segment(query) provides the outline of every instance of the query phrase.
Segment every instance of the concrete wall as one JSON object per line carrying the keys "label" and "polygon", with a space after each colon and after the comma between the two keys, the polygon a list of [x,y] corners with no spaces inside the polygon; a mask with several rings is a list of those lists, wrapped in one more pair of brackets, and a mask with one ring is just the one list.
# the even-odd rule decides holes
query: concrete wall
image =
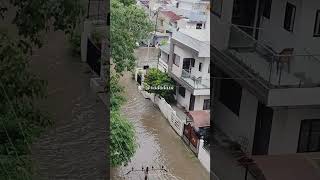
{"label": "concrete wall", "polygon": [[201,138],[199,148],[198,158],[203,166],[204,166],[207,171],[210,172],[210,153],[206,150],[203,148],[204,141]]}
{"label": "concrete wall", "polygon": [[280,89],[273,89],[269,91],[268,102],[268,106],[291,106],[312,105],[319,105],[320,103],[320,87],[316,87],[318,88],[300,88]]}
{"label": "concrete wall", "polygon": [[211,28],[213,28],[214,33],[211,35],[213,36],[212,39],[213,46],[220,50],[225,49],[226,49],[228,43],[230,30],[229,25],[231,23],[233,8],[233,1],[235,0],[224,0],[222,6],[222,12],[221,17],[219,17],[211,13],[211,15],[212,23]]}
{"label": "concrete wall", "polygon": [[191,93],[192,92],[190,92],[186,89],[185,93],[185,97],[182,97],[178,92],[178,87],[176,90],[177,100],[178,104],[179,104],[184,107],[185,107],[186,110],[189,110],[190,99]]}
{"label": "concrete wall", "polygon": [[316,109],[308,108],[304,109],[300,108],[301,109],[279,109],[274,111],[274,116],[273,118],[271,134],[269,148],[269,154],[296,153],[298,145],[300,130],[300,124],[302,120],[311,119],[320,119],[320,109]]}
{"label": "concrete wall", "polygon": [[183,61],[184,58],[191,58],[194,56],[189,52],[176,45],[174,47],[174,51],[173,51],[176,55],[180,56],[180,58],[179,67],[174,64],[172,66],[172,71],[177,77],[181,77]]}
{"label": "concrete wall", "polygon": [[207,96],[198,95],[200,96],[195,96],[195,101],[194,108],[195,112],[197,110],[203,110],[203,106],[205,98],[206,99],[210,99],[210,95],[205,95]]}
{"label": "concrete wall", "polygon": [[216,108],[215,117],[214,121],[219,128],[224,132],[232,139],[236,141],[240,140],[240,138],[245,137],[249,143],[246,149],[249,153],[251,153],[254,137],[255,124],[257,111],[258,101],[255,96],[254,96],[243,88],[240,108],[239,117],[235,114],[219,101]]}

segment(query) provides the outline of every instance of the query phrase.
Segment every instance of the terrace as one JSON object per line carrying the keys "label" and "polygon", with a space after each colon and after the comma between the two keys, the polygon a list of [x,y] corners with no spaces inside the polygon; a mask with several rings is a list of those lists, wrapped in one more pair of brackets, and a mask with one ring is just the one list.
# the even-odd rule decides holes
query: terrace
{"label": "terrace", "polygon": [[265,44],[261,41],[255,39],[238,26],[234,25],[230,25],[230,33],[228,49],[224,52],[231,57],[237,60],[240,64],[248,69],[252,74],[256,76],[270,88],[291,88],[314,87],[319,87],[320,83],[320,78],[318,69],[320,68],[320,59],[304,50],[300,52],[291,48],[284,48],[281,52],[277,52]]}

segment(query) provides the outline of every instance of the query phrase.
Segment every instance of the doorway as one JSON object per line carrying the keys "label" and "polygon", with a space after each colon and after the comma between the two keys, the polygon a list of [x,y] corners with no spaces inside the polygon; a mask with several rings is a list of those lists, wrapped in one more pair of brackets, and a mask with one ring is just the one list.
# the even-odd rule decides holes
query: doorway
{"label": "doorway", "polygon": [[254,138],[252,153],[254,155],[266,155],[268,152],[270,137],[272,125],[273,113],[273,109],[269,107],[267,107],[263,104],[259,102],[258,105],[256,120]]}
{"label": "doorway", "polygon": [[245,26],[253,27],[255,22],[255,16],[257,0],[234,0],[234,5],[232,17],[232,24],[241,25],[242,27],[240,27],[241,29],[250,35],[253,35],[253,28],[243,27]]}
{"label": "doorway", "polygon": [[192,111],[194,110],[195,96],[191,94],[190,99],[189,110]]}

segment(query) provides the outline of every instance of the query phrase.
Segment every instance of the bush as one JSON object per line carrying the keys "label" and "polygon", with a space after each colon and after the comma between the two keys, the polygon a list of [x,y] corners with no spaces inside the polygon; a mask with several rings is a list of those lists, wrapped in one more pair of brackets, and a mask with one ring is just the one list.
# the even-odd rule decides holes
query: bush
{"label": "bush", "polygon": [[[174,101],[174,97],[173,96],[175,93],[175,85],[174,81],[170,78],[168,74],[163,72],[158,69],[154,68],[150,68],[145,76],[144,83],[144,87],[145,87],[147,92],[151,93],[155,93],[155,94],[160,96],[164,98],[168,103],[170,103]],[[172,87],[172,89],[153,89],[150,87],[156,87],[154,88],[161,87]]]}

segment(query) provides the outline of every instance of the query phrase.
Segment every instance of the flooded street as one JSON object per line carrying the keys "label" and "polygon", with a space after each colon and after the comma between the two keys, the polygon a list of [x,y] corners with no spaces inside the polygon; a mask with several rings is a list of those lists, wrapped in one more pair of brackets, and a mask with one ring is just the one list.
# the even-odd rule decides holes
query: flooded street
{"label": "flooded street", "polygon": [[65,37],[62,32],[53,32],[48,34],[48,43],[45,43],[44,47],[34,52],[31,64],[32,71],[39,75],[43,79],[48,80],[48,98],[40,103],[41,108],[48,112],[54,123],[53,127],[48,128],[39,138],[35,140],[32,146],[32,159],[36,167],[36,176],[32,179],[49,180],[104,180],[107,176],[106,172],[107,168],[106,163],[106,120],[106,106],[98,99],[96,94],[91,91],[89,82],[92,75],[88,66],[86,63],[82,63],[79,57],[72,57]]}
{"label": "flooded street", "polygon": [[168,121],[164,117],[158,109],[150,100],[144,98],[138,90],[136,82],[132,78],[132,74],[126,74],[121,81],[121,85],[125,87],[127,102],[123,107],[123,114],[133,123],[135,127],[138,146],[136,153],[127,166],[120,167],[111,171],[114,180],[119,179],[131,179],[133,180],[144,179],[144,173],[140,171],[132,172],[127,175],[123,175],[128,172],[133,168],[137,170],[147,166],[157,168],[163,166],[168,172],[158,170],[150,171],[149,176],[149,180],[156,179],[169,180],[173,179],[194,180],[209,180],[209,174],[201,164],[195,155],[188,148],[171,127]]}

